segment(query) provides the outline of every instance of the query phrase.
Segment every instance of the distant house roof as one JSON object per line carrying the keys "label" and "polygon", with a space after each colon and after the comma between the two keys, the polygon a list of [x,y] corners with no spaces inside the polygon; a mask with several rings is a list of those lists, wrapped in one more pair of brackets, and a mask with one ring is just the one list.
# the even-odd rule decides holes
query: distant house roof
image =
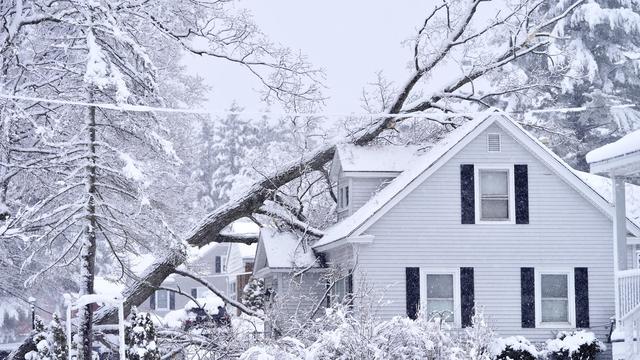
{"label": "distant house roof", "polygon": [[617,141],[593,150],[586,155],[586,159],[590,166],[591,173],[614,173],[619,176],[632,175],[640,173],[640,129],[628,134]]}
{"label": "distant house roof", "polygon": [[640,130],[637,130],[626,135],[619,140],[591,151],[586,156],[587,162],[592,163],[618,157],[627,155],[636,152],[640,152]]}
{"label": "distant house roof", "polygon": [[262,228],[260,234],[259,246],[258,253],[262,253],[266,259],[266,263],[269,268],[279,268],[277,269],[292,268],[320,267],[320,265],[311,247],[303,245],[297,234],[289,232],[282,232],[278,230],[270,228]]}
{"label": "distant house roof", "polygon": [[254,258],[256,254],[257,244],[245,245],[247,244],[236,244],[240,252],[242,260],[243,259],[252,259]]}
{"label": "distant house roof", "polygon": [[359,146],[351,144],[342,144],[337,147],[336,156],[343,171],[348,172],[403,172],[420,154],[420,147],[411,145],[405,146],[386,145],[366,146]]}
{"label": "distant house roof", "polygon": [[[574,170],[560,158],[505,114],[498,110],[492,109],[474,119],[467,122],[450,133],[427,152],[416,157],[399,176],[378,192],[366,203],[354,213],[340,222],[327,229],[324,236],[312,246],[322,251],[322,247],[345,238],[360,235],[376,220],[402,198],[421,183],[444,163],[491,124],[498,122],[508,131],[522,140],[523,144],[536,153],[541,160],[545,162],[571,185],[604,211],[611,217],[612,208],[606,195],[599,192],[600,187],[592,184],[584,177],[578,176]],[[634,233],[640,233],[640,221],[630,216],[629,220],[634,227]],[[594,178],[592,183],[596,183]]]}

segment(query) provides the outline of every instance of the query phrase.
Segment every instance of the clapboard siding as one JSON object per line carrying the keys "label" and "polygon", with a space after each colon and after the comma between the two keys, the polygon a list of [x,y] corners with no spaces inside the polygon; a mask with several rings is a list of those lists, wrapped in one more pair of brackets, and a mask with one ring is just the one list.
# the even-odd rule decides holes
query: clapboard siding
{"label": "clapboard siding", "polygon": [[[553,329],[525,329],[521,328],[520,267],[549,267],[564,268],[587,267],[589,274],[590,320],[593,331],[602,339],[606,338],[609,319],[614,313],[612,242],[612,225],[608,218],[495,124],[479,136],[388,212],[364,233],[376,236],[373,244],[358,247],[358,267],[354,281],[357,286],[363,278],[382,293],[389,304],[380,310],[383,318],[405,314],[405,267],[444,268],[474,267],[475,276],[475,305],[482,307],[491,326],[502,336],[523,335],[536,342],[543,341],[551,336]],[[527,164],[529,175],[529,224],[478,224],[462,225],[460,219],[460,164]],[[488,153],[486,149],[486,132],[502,134],[502,153]]]}
{"label": "clapboard siding", "polygon": [[386,177],[350,177],[342,173],[338,181],[338,188],[344,184],[350,183],[350,204],[348,210],[338,211],[338,221],[352,214],[361,207],[372,197],[374,193],[378,191],[393,179],[392,178]]}

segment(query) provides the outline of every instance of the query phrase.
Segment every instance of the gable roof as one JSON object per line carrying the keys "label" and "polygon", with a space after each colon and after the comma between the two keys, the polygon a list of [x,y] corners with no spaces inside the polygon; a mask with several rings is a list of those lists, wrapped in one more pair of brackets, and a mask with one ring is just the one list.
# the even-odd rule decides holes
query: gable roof
{"label": "gable roof", "polygon": [[[491,109],[475,119],[469,121],[452,132],[445,138],[435,145],[430,151],[414,160],[410,167],[393,180],[353,214],[342,221],[327,229],[324,236],[315,243],[313,247],[320,250],[325,246],[342,239],[361,235],[371,225],[398,202],[414,189],[492,124],[497,123],[509,133],[526,148],[547,165],[570,185],[611,218],[613,208],[607,200],[581,178],[575,174],[573,169],[549,149],[541,143],[507,115],[496,109]],[[627,225],[636,236],[640,235],[640,224],[628,220]]]}
{"label": "gable roof", "polygon": [[362,146],[351,144],[342,144],[337,147],[335,161],[337,160],[343,172],[395,172],[399,173],[407,169],[410,165],[420,154],[420,147],[413,145],[402,146],[392,145]]}
{"label": "gable roof", "polygon": [[[256,262],[258,266],[265,266],[272,269],[287,269],[296,268],[319,267],[320,265],[311,247],[304,247],[301,242],[297,234],[290,232],[282,232],[273,228],[261,228],[259,241],[258,252],[256,256]],[[258,264],[258,257],[265,259],[266,263],[262,263]]]}

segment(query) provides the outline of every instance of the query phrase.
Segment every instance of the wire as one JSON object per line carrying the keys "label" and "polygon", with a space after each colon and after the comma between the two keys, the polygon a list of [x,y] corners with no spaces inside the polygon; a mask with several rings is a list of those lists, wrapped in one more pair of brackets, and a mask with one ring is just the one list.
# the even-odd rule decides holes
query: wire
{"label": "wire", "polygon": [[36,308],[50,315],[54,315],[54,313],[41,307],[40,306],[30,302],[26,299],[20,295],[12,292],[3,288],[0,288],[0,290],[12,296],[29,304],[29,305],[33,305]]}
{"label": "wire", "polygon": [[[262,115],[281,116],[320,117],[392,117],[415,118],[448,118],[460,116],[465,116],[469,117],[486,114],[484,111],[435,113],[425,112],[399,113],[354,113],[306,112],[289,112],[243,111],[221,110],[217,111],[192,109],[173,108],[126,104],[92,103],[77,101],[51,99],[36,97],[31,97],[7,94],[0,94],[0,98],[17,100],[52,103],[52,104],[69,105],[91,107],[120,111],[145,112],[181,113],[188,114],[233,115],[264,116]],[[638,104],[620,104],[616,105],[588,106],[559,108],[552,108],[512,111],[502,111],[506,114],[539,114],[559,112],[560,113],[569,113],[582,112],[597,109],[617,109],[638,107]]]}

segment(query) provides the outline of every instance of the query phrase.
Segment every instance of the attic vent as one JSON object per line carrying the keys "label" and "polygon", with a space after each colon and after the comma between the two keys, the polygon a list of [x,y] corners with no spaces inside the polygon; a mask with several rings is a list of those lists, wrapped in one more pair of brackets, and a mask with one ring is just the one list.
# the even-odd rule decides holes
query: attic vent
{"label": "attic vent", "polygon": [[487,151],[490,152],[500,152],[501,150],[501,138],[500,134],[487,134]]}

